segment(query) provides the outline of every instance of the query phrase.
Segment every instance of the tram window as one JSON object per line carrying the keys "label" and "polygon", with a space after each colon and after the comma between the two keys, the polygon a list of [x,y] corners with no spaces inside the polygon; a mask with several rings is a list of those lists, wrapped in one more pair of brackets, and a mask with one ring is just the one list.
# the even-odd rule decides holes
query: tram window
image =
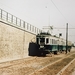
{"label": "tram window", "polygon": [[51,44],[51,40],[50,38],[50,42]]}
{"label": "tram window", "polygon": [[38,45],[39,43],[39,39],[38,37],[36,41],[37,43]]}
{"label": "tram window", "polygon": [[55,39],[55,43],[56,45],[56,41]]}
{"label": "tram window", "polygon": [[52,43],[52,38],[51,40],[51,45]]}
{"label": "tram window", "polygon": [[55,40],[53,38],[53,44],[55,44]]}
{"label": "tram window", "polygon": [[46,42],[47,43],[49,43],[49,39],[47,37]]}
{"label": "tram window", "polygon": [[40,42],[45,42],[45,38],[40,38]]}
{"label": "tram window", "polygon": [[53,41],[55,40],[52,39],[52,45],[54,42]]}

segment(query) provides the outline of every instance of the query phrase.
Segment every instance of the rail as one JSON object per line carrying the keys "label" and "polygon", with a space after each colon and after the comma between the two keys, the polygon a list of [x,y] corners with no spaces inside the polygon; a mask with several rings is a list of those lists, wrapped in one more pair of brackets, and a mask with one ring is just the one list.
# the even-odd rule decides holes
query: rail
{"label": "rail", "polygon": [[0,8],[0,19],[5,21],[6,22],[11,23],[11,24],[23,29],[29,32],[36,34],[40,33],[42,31],[40,29],[28,23],[17,17],[5,11]]}

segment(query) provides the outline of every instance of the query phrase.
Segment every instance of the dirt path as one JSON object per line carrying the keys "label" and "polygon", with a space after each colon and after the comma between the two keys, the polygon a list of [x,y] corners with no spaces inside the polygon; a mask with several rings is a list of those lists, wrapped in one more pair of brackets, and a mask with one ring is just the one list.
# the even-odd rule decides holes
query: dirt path
{"label": "dirt path", "polygon": [[20,60],[18,61],[14,61],[0,64],[0,75],[5,75],[3,74],[8,75],[27,75],[31,73],[36,70],[37,70],[50,63],[52,63],[57,60],[61,58],[60,57],[56,57],[52,56],[54,57],[33,57],[33,59],[29,60],[25,60],[25,59],[21,61]]}
{"label": "dirt path", "polygon": [[69,67],[61,74],[64,75],[75,75],[75,60],[74,62],[69,65],[71,66],[67,66]]}
{"label": "dirt path", "polygon": [[[62,69],[71,61],[75,58],[75,54],[72,55],[63,59],[62,60],[51,65],[49,65],[46,67],[38,71],[33,73],[32,75],[55,75]],[[66,73],[66,75],[67,75],[67,74]]]}
{"label": "dirt path", "polygon": [[[56,66],[55,64],[47,67],[47,68],[37,73],[36,72],[38,70],[46,66],[55,62],[63,58],[64,57],[65,57],[73,53],[75,53],[75,51],[73,51],[67,54],[62,53],[62,54],[57,55],[53,55],[52,57],[49,55],[48,55],[45,57],[31,57],[23,59],[12,61],[1,63],[0,64],[0,75],[29,75],[34,72],[35,72],[34,74],[32,75],[38,75],[39,74],[40,75],[52,75],[56,74],[57,72],[56,71],[59,65],[59,71],[61,66],[60,67],[59,63],[60,65],[62,62],[64,68],[64,65],[68,64],[66,63],[63,64],[64,61],[68,60],[69,63],[69,59],[71,61],[72,60],[74,56],[71,57],[67,59],[63,59],[61,62],[61,63],[59,62],[58,61]],[[50,74],[53,72],[54,74]],[[43,74],[42,73],[42,72],[43,71],[43,73]]]}

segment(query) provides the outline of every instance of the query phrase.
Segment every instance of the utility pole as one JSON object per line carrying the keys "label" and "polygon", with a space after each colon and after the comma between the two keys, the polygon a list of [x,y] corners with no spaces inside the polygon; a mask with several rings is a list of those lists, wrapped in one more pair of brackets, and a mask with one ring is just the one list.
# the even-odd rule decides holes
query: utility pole
{"label": "utility pole", "polygon": [[67,55],[68,43],[68,22],[66,25],[66,53]]}

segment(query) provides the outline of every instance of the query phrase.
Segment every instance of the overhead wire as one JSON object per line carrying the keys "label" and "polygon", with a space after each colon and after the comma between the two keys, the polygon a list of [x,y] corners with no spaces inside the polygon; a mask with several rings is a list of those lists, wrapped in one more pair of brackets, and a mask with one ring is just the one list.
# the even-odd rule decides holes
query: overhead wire
{"label": "overhead wire", "polygon": [[[51,0],[51,1],[56,8],[64,18],[71,26],[73,24],[70,23],[69,22],[63,14],[56,5],[53,1],[54,0]],[[71,28],[71,29],[75,29],[75,28]]]}
{"label": "overhead wire", "polygon": [[[53,1],[54,0],[51,0],[51,1],[56,8],[64,18],[68,23],[68,20],[66,18],[56,5]],[[59,28],[55,27],[52,29],[67,29],[65,28],[60,28],[62,27]],[[75,28],[67,28],[70,29],[75,29]],[[71,25],[70,22],[69,24]],[[74,36],[75,36],[75,35],[71,35]],[[69,36],[71,36],[70,34]]]}
{"label": "overhead wire", "polygon": [[[65,28],[58,28],[54,27],[53,29],[67,29]],[[75,29],[75,28],[67,28],[70,29]]]}
{"label": "overhead wire", "polygon": [[[51,1],[56,8],[64,18],[67,22],[68,20],[66,18],[56,5],[53,1],[54,0],[51,0]],[[7,6],[7,5],[0,2],[0,4],[5,6],[8,7],[8,8],[13,10],[16,11],[16,10],[11,7]],[[53,29],[67,29],[65,28],[58,28],[54,27]],[[75,28],[67,28],[70,29],[75,29]],[[21,13],[20,11],[19,13]]]}
{"label": "overhead wire", "polygon": [[51,1],[56,8],[64,18],[67,22],[67,19],[66,18],[58,8],[55,3],[51,0]]}

